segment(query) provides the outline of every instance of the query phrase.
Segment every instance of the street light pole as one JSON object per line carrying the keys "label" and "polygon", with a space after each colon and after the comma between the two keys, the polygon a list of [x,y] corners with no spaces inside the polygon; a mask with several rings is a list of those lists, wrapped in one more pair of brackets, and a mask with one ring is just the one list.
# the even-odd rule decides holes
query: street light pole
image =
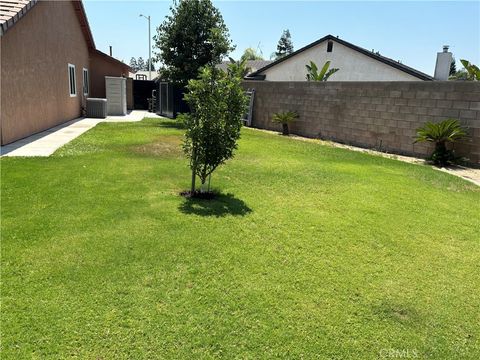
{"label": "street light pole", "polygon": [[145,17],[148,21],[148,28],[149,46],[149,53],[148,66],[149,76],[149,80],[152,80],[151,71],[151,27],[150,23],[151,24],[150,20],[151,20],[150,16],[146,16],[142,14],[140,14],[140,17]]}

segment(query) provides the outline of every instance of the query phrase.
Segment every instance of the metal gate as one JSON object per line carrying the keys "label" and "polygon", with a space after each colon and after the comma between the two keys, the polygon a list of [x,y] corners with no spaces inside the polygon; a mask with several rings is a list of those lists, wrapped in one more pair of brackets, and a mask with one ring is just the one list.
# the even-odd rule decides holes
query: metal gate
{"label": "metal gate", "polygon": [[189,112],[188,104],[183,100],[184,90],[168,82],[159,82],[158,93],[157,112],[159,115],[171,118],[175,118],[180,113],[184,113]]}
{"label": "metal gate", "polygon": [[156,89],[155,81],[143,80],[133,80],[133,91],[134,109],[148,110],[148,99],[152,97],[152,91]]}

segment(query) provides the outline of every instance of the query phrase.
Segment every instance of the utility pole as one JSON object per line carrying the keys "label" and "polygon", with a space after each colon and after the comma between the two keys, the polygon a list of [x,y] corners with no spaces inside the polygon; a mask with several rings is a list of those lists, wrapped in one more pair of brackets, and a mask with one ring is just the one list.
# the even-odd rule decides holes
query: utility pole
{"label": "utility pole", "polygon": [[151,23],[150,19],[151,20],[150,16],[146,16],[142,14],[140,14],[140,17],[143,17],[147,19],[148,21],[148,33],[149,53],[148,66],[149,76],[149,80],[152,80],[151,71]]}

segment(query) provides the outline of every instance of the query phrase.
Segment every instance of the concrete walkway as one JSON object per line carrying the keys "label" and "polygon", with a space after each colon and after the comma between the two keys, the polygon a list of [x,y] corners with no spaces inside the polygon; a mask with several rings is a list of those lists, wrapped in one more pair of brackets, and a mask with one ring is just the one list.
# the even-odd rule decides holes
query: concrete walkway
{"label": "concrete walkway", "polygon": [[105,119],[89,118],[80,118],[72,120],[42,132],[1,147],[0,156],[21,156],[25,157],[42,156],[49,156],[54,153],[57,149],[68,143],[95,126],[101,122],[134,122],[143,120],[145,117],[156,118],[161,117],[145,110],[134,110],[129,112],[126,116],[109,116]]}

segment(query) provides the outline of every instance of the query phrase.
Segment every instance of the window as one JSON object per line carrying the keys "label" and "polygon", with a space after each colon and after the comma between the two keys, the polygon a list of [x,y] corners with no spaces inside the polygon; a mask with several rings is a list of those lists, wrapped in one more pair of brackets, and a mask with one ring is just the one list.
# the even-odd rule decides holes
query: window
{"label": "window", "polygon": [[84,68],[83,69],[83,93],[84,95],[88,95],[89,93],[89,78],[88,69]]}
{"label": "window", "polygon": [[333,48],[333,41],[328,41],[327,46],[327,52],[332,52]]}
{"label": "window", "polygon": [[71,98],[76,96],[76,82],[75,65],[69,64],[68,63],[69,82],[69,88]]}

